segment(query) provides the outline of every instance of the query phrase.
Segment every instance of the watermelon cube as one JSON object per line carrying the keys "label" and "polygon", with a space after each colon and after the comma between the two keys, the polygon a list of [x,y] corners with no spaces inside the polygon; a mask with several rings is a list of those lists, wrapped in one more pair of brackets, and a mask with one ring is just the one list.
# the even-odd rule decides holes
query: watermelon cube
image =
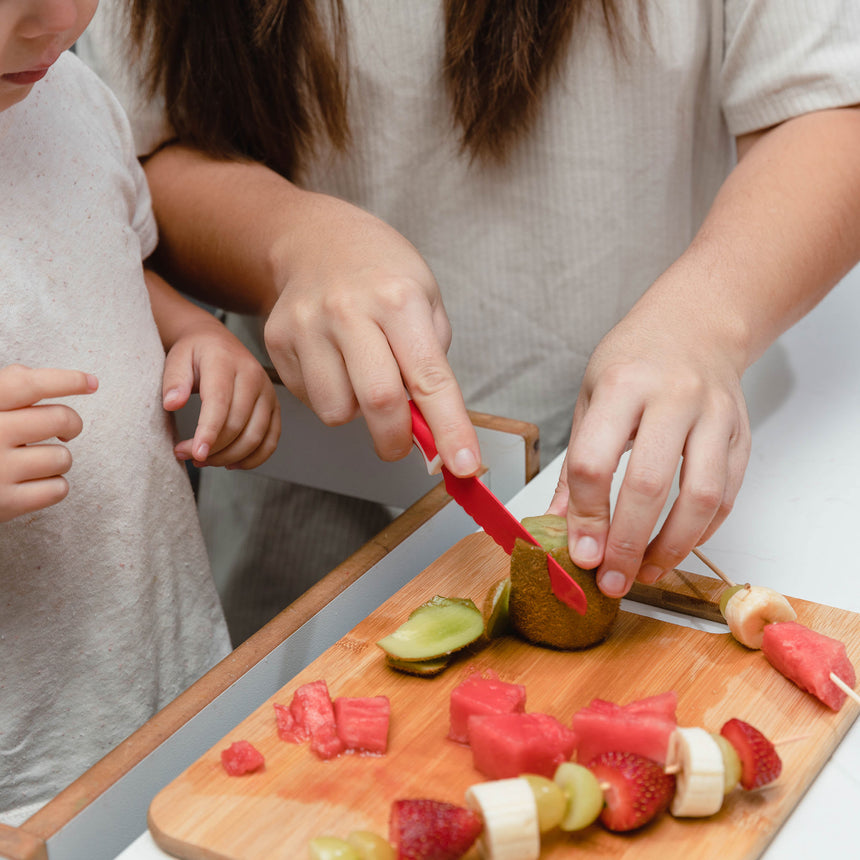
{"label": "watermelon cube", "polygon": [[333,706],[325,680],[318,680],[300,686],[295,692],[288,708],[275,702],[276,723],[279,737],[287,742],[300,743],[310,740],[313,751],[323,758],[329,758],[343,751],[343,746],[337,734]]}
{"label": "watermelon cube", "polygon": [[558,765],[570,759],[575,746],[575,734],[551,715],[540,713],[518,713],[470,716],[468,723],[468,733],[473,756],[474,767],[490,780],[515,777],[526,772],[552,778]]}
{"label": "watermelon cube", "polygon": [[830,673],[834,674],[853,689],[856,683],[855,669],[848,657],[844,643],[838,640],[817,632],[795,621],[770,623],[764,626],[762,650],[768,661],[779,671],[803,690],[815,696],[825,705],[835,711],[840,709],[848,695],[831,680]]}
{"label": "watermelon cube", "polygon": [[677,697],[673,690],[663,694],[634,701],[622,706],[615,703],[597,699],[575,713],[572,720],[572,726],[576,739],[576,757],[578,762],[587,765],[605,752],[629,752],[663,764],[666,760],[670,737],[677,726],[676,713]]}
{"label": "watermelon cube", "polygon": [[339,697],[334,700],[333,704],[337,733],[346,750],[385,754],[387,749],[390,714],[390,702],[387,696],[373,697]]}
{"label": "watermelon cube", "polygon": [[525,711],[526,689],[523,685],[503,682],[493,673],[489,672],[484,675],[475,671],[453,690],[450,697],[450,720],[449,739],[462,743],[469,743],[468,724],[470,716],[512,713],[521,713]]}
{"label": "watermelon cube", "polygon": [[240,740],[232,743],[228,748],[221,751],[221,761],[225,771],[232,776],[238,776],[255,771],[264,765],[264,757],[248,740]]}

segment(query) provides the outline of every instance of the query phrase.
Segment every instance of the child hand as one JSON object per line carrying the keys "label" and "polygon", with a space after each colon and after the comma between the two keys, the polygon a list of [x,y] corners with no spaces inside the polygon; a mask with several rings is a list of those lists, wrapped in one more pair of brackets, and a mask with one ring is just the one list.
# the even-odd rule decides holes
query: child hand
{"label": "child hand", "polygon": [[65,443],[78,436],[83,426],[81,418],[75,410],[63,404],[39,404],[40,400],[95,392],[99,381],[92,375],[78,371],[61,369],[32,369],[19,364],[0,368],[0,523],[56,504],[68,495],[69,483],[63,476],[72,466],[72,457],[67,447],[46,441],[55,438]]}
{"label": "child hand", "polygon": [[175,447],[176,457],[182,460],[192,459],[197,466],[228,466],[232,468],[251,469],[265,461],[275,449],[280,433],[280,409],[274,387],[261,365],[231,332],[213,317],[202,312],[193,326],[188,326],[168,350],[163,379],[163,405],[166,410],[174,411],[184,406],[193,390],[200,393],[201,410],[193,439],[182,440]]}

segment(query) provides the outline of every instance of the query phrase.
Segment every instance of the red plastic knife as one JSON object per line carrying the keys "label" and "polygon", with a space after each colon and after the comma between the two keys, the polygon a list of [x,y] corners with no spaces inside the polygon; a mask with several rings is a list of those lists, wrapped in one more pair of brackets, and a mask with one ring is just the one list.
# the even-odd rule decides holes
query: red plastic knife
{"label": "red plastic knife", "polygon": [[[495,542],[510,555],[518,537],[536,546],[540,545],[485,484],[476,477],[462,478],[454,475],[442,465],[432,433],[416,405],[410,400],[413,439],[424,458],[430,474],[442,474],[446,490],[454,499]],[[584,616],[587,609],[587,599],[579,584],[570,576],[552,555],[547,554],[547,566],[553,591],[557,598]]]}

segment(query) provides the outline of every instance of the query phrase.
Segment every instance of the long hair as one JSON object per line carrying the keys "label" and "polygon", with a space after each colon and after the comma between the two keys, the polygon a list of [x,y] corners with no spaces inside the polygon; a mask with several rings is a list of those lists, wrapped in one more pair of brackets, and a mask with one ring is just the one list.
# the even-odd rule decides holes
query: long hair
{"label": "long hair", "polygon": [[[131,0],[131,36],[145,63],[145,79],[151,93],[164,96],[168,118],[179,139],[220,157],[244,157],[261,161],[291,179],[297,175],[322,137],[339,150],[348,147],[346,23],[342,0],[219,0],[216,7],[199,0]],[[574,29],[588,7],[595,7],[613,43],[623,47],[620,0],[438,0],[444,4],[445,26],[444,75],[454,121],[464,150],[474,158],[503,161],[534,121],[547,87],[569,49]],[[645,0],[630,0],[641,14]]]}

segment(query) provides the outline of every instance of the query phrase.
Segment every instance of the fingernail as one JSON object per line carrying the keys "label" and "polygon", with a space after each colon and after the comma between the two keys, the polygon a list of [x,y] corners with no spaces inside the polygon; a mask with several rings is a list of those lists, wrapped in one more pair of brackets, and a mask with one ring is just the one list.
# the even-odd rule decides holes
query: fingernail
{"label": "fingernail", "polygon": [[574,560],[579,566],[588,568],[596,566],[599,562],[599,548],[596,539],[590,536],[583,536],[577,540],[574,546]]}
{"label": "fingernail", "polygon": [[457,452],[454,457],[453,464],[455,474],[463,476],[472,474],[477,471],[480,464],[474,453],[471,449],[465,448]]}
{"label": "fingernail", "polygon": [[86,376],[87,381],[87,385],[90,391],[94,391],[97,390],[99,383],[97,378],[95,375],[88,373]]}
{"label": "fingernail", "polygon": [[210,446],[205,443],[201,443],[197,448],[195,454],[195,458],[197,461],[204,462],[207,458],[210,450]]}
{"label": "fingernail", "polygon": [[642,567],[637,578],[639,581],[649,585],[658,581],[664,574],[664,570],[656,565],[650,564]]}
{"label": "fingernail", "polygon": [[626,578],[621,572],[615,571],[607,571],[599,578],[598,583],[601,591],[608,596],[615,597],[623,597],[628,591]]}
{"label": "fingernail", "polygon": [[172,389],[164,394],[163,402],[165,406],[178,399],[179,391],[178,389]]}

